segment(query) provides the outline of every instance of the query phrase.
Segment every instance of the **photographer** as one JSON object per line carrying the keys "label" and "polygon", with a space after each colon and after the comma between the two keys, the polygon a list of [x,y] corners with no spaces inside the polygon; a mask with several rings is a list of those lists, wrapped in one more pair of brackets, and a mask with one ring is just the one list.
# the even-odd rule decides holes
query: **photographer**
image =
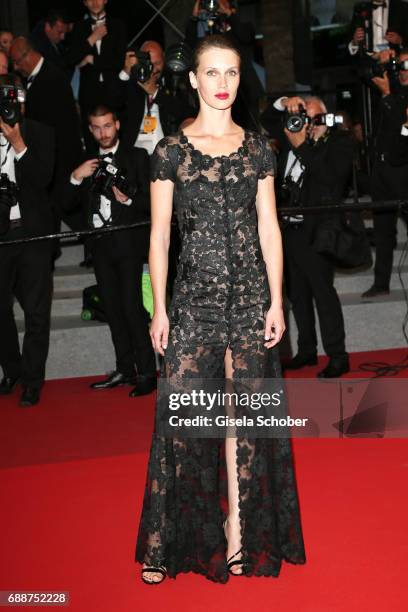
{"label": "photographer", "polygon": [[[3,378],[0,384],[0,395],[10,394],[19,381],[22,385],[21,406],[32,406],[38,403],[45,376],[45,368],[49,345],[50,323],[52,292],[52,254],[54,247],[50,241],[44,240],[31,243],[2,245],[1,242],[15,240],[53,232],[53,216],[47,190],[52,178],[54,163],[54,138],[51,128],[22,117],[22,99],[24,92],[16,76],[0,76],[0,152],[1,158],[0,203],[0,364],[3,370]],[[14,296],[16,296],[24,312],[25,332],[21,354],[13,307]]]}
{"label": "photographer", "polygon": [[189,102],[187,94],[172,95],[165,87],[163,76],[165,65],[165,59],[162,47],[156,41],[147,41],[140,47],[140,52],[148,56],[142,58],[133,51],[127,51],[124,68],[120,74],[120,78],[125,85],[126,92],[125,127],[126,137],[130,145],[145,148],[150,155],[161,138],[177,131],[184,120],[196,114]]}
{"label": "photographer", "polygon": [[351,55],[356,55],[359,51],[367,53],[377,53],[384,49],[391,48],[398,49],[403,45],[408,43],[408,5],[400,0],[387,0],[387,2],[380,0],[371,2],[360,2],[355,5],[354,13],[351,26],[353,33],[353,37],[348,46],[349,51]]}
{"label": "photographer", "polygon": [[[129,229],[92,236],[89,240],[89,247],[93,258],[95,273],[105,314],[111,331],[116,357],[116,370],[104,380],[90,385],[95,389],[109,389],[126,384],[137,384],[130,396],[143,395],[152,391],[157,385],[155,358],[148,331],[148,315],[143,306],[141,284],[144,261],[147,257],[149,229],[147,225],[141,228]],[[74,205],[80,199],[90,227],[98,228],[119,225],[125,225],[149,219],[149,204],[148,183],[149,171],[148,156],[144,150],[128,146],[119,140],[119,122],[114,112],[101,104],[89,113],[89,129],[99,148],[99,158],[88,159],[73,171],[70,182],[67,186],[66,206]]]}
{"label": "photographer", "polygon": [[79,103],[81,110],[83,133],[87,150],[92,151],[95,143],[89,133],[87,121],[88,112],[98,104],[102,102],[116,110],[122,105],[121,87],[118,75],[123,65],[126,49],[127,38],[125,25],[122,21],[106,14],[105,9],[108,0],[84,0],[84,4],[88,11],[86,18],[75,25],[66,58],[67,64],[73,68],[79,66],[80,70]]}
{"label": "photographer", "polygon": [[240,51],[241,59],[241,75],[237,98],[233,106],[233,119],[245,128],[258,130],[259,99],[265,94],[264,89],[253,65],[255,36],[255,30],[251,23],[241,21],[234,3],[229,0],[196,0],[193,11],[186,28],[186,42],[193,50],[199,39],[208,34],[212,33],[223,34],[230,39]]}
{"label": "photographer", "polygon": [[[318,125],[318,117],[327,118],[325,104],[318,98],[313,97],[305,99],[295,97],[278,99],[275,103],[275,109],[298,115],[295,120],[293,116],[286,119],[287,126],[297,124],[296,131],[284,128],[278,171],[281,184],[290,193],[286,202],[279,201],[280,205],[299,206],[299,213],[284,220],[282,231],[285,259],[285,278],[288,292],[298,330],[298,353],[286,367],[290,370],[317,363],[317,341],[313,301],[315,301],[319,318],[323,347],[329,358],[328,366],[318,373],[318,377],[337,377],[349,371],[349,360],[345,348],[345,332],[341,306],[334,284],[334,265],[331,260],[317,252],[313,245],[320,225],[330,214],[302,214],[302,207],[336,204],[341,200],[351,174],[353,154],[353,144],[348,132],[344,130],[335,130],[325,125]],[[305,111],[299,125],[299,107]]]}
{"label": "photographer", "polygon": [[[390,76],[387,70],[380,76],[373,77],[372,81],[381,93],[381,98],[376,119],[376,126],[374,144],[374,161],[371,177],[371,197],[375,201],[398,199],[406,199],[408,192],[408,163],[399,155],[401,131],[401,127],[406,121],[406,108],[408,104],[408,62],[408,49],[403,49],[396,62],[390,65],[397,69],[396,83],[393,88],[390,82]],[[389,287],[392,270],[393,258],[393,253],[396,243],[396,233],[397,211],[393,210],[373,211],[374,231],[374,237],[376,252],[374,275],[374,283],[361,297],[368,298],[389,293]],[[395,54],[390,51],[382,56],[387,66]]]}

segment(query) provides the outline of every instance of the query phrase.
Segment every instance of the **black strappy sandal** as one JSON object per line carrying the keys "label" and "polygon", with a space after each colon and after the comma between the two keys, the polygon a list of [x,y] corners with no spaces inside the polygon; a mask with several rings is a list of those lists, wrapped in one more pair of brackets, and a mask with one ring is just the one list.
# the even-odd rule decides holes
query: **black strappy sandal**
{"label": "black strappy sandal", "polygon": [[[241,576],[245,574],[244,562],[242,560],[238,560],[232,561],[232,559],[242,552],[242,548],[234,554],[228,559],[227,560],[227,565],[228,571],[231,575],[236,576]],[[242,566],[242,570],[240,573],[236,573],[231,570],[232,567],[238,565]]]}
{"label": "black strappy sandal", "polygon": [[[241,576],[245,574],[245,570],[244,563],[242,560],[237,560],[233,561],[231,560],[239,554],[243,552],[242,546],[237,552],[227,559],[227,565],[228,571],[231,575],[236,576]],[[232,572],[231,568],[238,565],[242,566],[242,572],[238,573]],[[227,520],[229,519],[226,518],[223,523],[223,528],[225,537],[228,543],[228,540],[226,534],[226,528]]]}
{"label": "black strappy sandal", "polygon": [[[159,566],[161,567],[147,567],[142,569],[141,572],[141,578],[144,583],[150,585],[158,585],[162,583],[165,579],[167,575],[167,571],[165,567],[163,566]],[[162,576],[161,580],[149,580],[144,577],[145,572],[146,573],[158,573],[162,575]]]}

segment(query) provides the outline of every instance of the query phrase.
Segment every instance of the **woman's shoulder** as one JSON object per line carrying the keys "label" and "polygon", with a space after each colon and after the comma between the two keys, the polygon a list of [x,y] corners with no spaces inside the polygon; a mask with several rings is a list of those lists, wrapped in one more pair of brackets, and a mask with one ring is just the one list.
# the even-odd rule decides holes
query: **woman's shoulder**
{"label": "woman's shoulder", "polygon": [[165,136],[157,143],[157,147],[161,149],[166,149],[169,147],[179,146],[184,143],[183,142],[183,135],[181,132],[177,132],[170,135]]}
{"label": "woman's shoulder", "polygon": [[247,141],[248,145],[254,154],[260,154],[264,153],[266,149],[270,147],[270,140],[267,135],[261,133],[256,131],[250,130],[246,130],[247,137]]}

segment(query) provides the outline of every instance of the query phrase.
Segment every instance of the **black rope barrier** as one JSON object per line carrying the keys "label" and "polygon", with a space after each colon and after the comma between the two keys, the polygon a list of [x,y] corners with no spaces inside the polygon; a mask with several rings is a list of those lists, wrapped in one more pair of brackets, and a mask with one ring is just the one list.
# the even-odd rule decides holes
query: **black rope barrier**
{"label": "black rope barrier", "polygon": [[[361,202],[344,202],[340,204],[299,207],[278,207],[278,215],[294,215],[327,212],[337,213],[355,211],[353,212],[362,211],[391,210],[408,208],[408,200],[389,200],[385,201]],[[106,226],[101,228],[92,228],[74,231],[75,230],[31,237],[24,237],[17,239],[2,241],[0,237],[0,246],[37,242],[43,240],[70,239],[74,238],[79,239],[87,236],[108,234],[112,232],[131,229],[139,227],[145,227],[150,225],[150,221],[145,220],[125,225]]]}

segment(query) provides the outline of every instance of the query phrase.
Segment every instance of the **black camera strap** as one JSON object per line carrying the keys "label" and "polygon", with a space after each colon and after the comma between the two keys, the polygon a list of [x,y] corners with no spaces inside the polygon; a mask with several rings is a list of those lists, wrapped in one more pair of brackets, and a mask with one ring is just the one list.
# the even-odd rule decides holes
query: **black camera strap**
{"label": "black camera strap", "polygon": [[[9,142],[8,141],[7,146],[4,158],[1,162],[0,167],[0,171],[5,165],[7,161],[8,155],[11,148],[11,143]],[[5,144],[3,145],[0,144],[0,147],[2,147],[6,146]],[[0,148],[1,153],[2,153],[1,149]]]}
{"label": "black camera strap", "polygon": [[304,172],[305,170],[303,166],[302,166],[300,175],[299,176],[295,181],[293,177],[292,176],[292,171],[296,164],[297,163],[301,164],[300,160],[299,159],[293,151],[294,157],[294,159],[292,163],[285,176],[285,179],[290,179],[292,182],[300,187],[302,183],[303,179]]}

